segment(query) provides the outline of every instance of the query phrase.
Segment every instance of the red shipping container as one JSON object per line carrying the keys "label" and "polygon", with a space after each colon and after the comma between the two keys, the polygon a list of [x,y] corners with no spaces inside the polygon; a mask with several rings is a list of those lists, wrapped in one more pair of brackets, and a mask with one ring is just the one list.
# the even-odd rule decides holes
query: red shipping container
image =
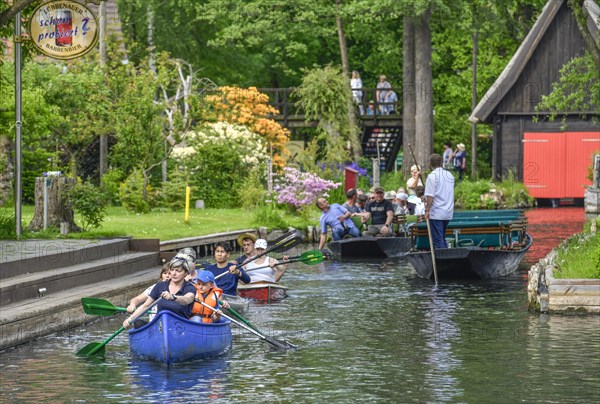
{"label": "red shipping container", "polygon": [[592,162],[593,154],[600,152],[600,131],[594,132],[524,132],[523,169],[523,180],[531,195],[536,198],[584,198],[585,186],[591,185],[591,181],[587,179],[588,169]]}

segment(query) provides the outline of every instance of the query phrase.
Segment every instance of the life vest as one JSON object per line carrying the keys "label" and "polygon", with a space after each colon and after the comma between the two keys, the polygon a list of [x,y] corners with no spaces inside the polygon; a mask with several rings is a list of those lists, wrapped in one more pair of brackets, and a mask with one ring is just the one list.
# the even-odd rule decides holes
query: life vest
{"label": "life vest", "polygon": [[197,291],[194,304],[192,308],[192,316],[197,316],[201,317],[203,323],[212,323],[214,311],[206,307],[199,303],[199,301],[203,302],[208,305],[217,309],[219,308],[219,304],[218,300],[223,292],[220,288],[214,287],[206,294],[205,298],[200,291],[200,286],[196,284],[193,284]]}

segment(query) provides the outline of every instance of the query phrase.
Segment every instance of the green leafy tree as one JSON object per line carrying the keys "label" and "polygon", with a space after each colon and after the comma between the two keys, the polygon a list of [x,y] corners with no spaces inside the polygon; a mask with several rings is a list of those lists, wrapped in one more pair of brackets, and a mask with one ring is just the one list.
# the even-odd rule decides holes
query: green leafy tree
{"label": "green leafy tree", "polygon": [[293,95],[298,98],[307,120],[317,120],[320,135],[327,145],[327,161],[334,162],[344,162],[350,157],[343,149],[343,145],[346,140],[350,142],[355,151],[361,148],[357,129],[351,125],[348,115],[348,107],[352,105],[350,101],[352,95],[346,79],[340,69],[332,66],[327,66],[323,68],[315,68],[306,72],[302,82]]}

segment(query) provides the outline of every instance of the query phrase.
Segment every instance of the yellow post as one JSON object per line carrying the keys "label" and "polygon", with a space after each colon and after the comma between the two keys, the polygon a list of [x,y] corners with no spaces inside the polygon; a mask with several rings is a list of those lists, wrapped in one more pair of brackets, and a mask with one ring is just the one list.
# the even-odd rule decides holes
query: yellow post
{"label": "yellow post", "polygon": [[190,186],[186,186],[186,192],[185,209],[185,213],[184,220],[186,224],[189,224],[189,218],[190,202],[190,198],[191,190]]}

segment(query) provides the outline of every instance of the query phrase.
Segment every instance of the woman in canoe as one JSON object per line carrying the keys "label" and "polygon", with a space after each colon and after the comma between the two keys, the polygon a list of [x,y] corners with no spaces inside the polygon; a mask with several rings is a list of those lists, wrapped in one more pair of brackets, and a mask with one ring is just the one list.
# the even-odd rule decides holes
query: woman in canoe
{"label": "woman in canoe", "polygon": [[[134,312],[137,306],[144,303],[150,295],[150,294],[156,283],[149,287],[140,294],[132,298],[127,308],[127,312],[131,314]],[[170,263],[165,263],[162,268],[157,283],[163,281],[170,279]],[[151,321],[157,313],[157,307],[155,306],[149,311],[149,320]]]}
{"label": "woman in canoe", "polygon": [[[274,283],[279,281],[287,269],[287,266],[280,264],[278,260],[271,258],[265,255],[249,263],[244,266],[245,270],[249,273],[251,279],[250,283],[265,282],[270,282]],[[258,239],[255,243],[255,248],[258,255],[262,254],[267,248],[267,241],[264,239]],[[258,269],[254,269],[257,268],[267,266],[269,267]]]}
{"label": "woman in canoe", "polygon": [[151,304],[160,297],[162,298],[157,305],[157,312],[164,310],[168,310],[186,319],[190,317],[196,291],[195,287],[189,282],[185,280],[191,269],[188,260],[175,258],[169,263],[170,269],[170,279],[157,283],[144,303],[134,311],[132,315],[123,322],[123,327],[127,329],[133,326],[131,319],[146,311]]}
{"label": "woman in canoe", "polygon": [[224,273],[227,274],[217,279],[217,286],[223,290],[223,294],[233,296],[237,295],[237,286],[239,281],[246,283],[250,283],[250,276],[245,271],[240,268],[238,268],[235,262],[228,262],[231,249],[230,244],[223,242],[218,242],[215,247],[214,254],[216,263],[206,266],[204,269],[212,272],[215,278]]}

